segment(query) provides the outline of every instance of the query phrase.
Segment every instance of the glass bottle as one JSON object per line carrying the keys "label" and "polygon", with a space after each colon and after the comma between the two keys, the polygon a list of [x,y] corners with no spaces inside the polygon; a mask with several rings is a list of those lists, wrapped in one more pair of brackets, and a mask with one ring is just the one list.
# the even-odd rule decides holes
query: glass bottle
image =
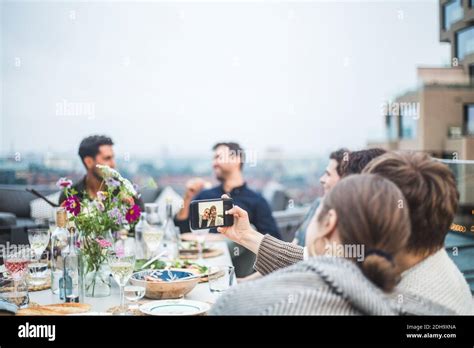
{"label": "glass bottle", "polygon": [[66,228],[67,222],[67,212],[63,208],[59,208],[56,213],[56,228],[52,231],[51,242],[51,291],[55,294],[59,294],[59,279],[62,278],[63,274],[64,257],[68,251],[68,232]]}
{"label": "glass bottle", "polygon": [[179,258],[179,234],[177,233],[177,229],[174,222],[172,211],[172,203],[170,199],[166,199],[166,219],[164,225],[164,229],[163,246],[166,251],[168,258],[173,260]]}
{"label": "glass bottle", "polygon": [[139,221],[135,227],[135,251],[136,259],[142,259],[145,257],[146,251],[146,246],[144,241],[143,236],[144,231],[148,230],[150,227],[146,219],[146,213],[141,213]]}
{"label": "glass bottle", "polygon": [[64,257],[63,276],[59,281],[60,299],[66,302],[74,302],[78,303],[83,301],[82,286],[79,255],[75,243],[76,239],[75,228],[71,226],[70,230],[68,252]]}

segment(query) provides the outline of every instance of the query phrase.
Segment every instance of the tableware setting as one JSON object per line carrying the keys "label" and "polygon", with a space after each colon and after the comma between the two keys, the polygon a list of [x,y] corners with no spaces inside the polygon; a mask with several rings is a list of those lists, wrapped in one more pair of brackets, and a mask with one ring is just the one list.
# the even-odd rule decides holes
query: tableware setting
{"label": "tableware setting", "polygon": [[190,300],[178,299],[180,300],[168,300],[152,301],[142,305],[139,307],[140,311],[148,315],[157,316],[188,316],[203,315],[210,309],[210,305],[206,302]]}

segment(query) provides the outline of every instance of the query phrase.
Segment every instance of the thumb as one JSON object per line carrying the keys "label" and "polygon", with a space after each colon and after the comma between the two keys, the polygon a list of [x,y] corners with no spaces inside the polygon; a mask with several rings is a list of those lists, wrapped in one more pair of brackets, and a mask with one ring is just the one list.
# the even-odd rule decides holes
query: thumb
{"label": "thumb", "polygon": [[237,205],[234,205],[232,208],[226,211],[225,212],[226,215],[233,215],[238,217],[245,218],[248,216],[248,213]]}

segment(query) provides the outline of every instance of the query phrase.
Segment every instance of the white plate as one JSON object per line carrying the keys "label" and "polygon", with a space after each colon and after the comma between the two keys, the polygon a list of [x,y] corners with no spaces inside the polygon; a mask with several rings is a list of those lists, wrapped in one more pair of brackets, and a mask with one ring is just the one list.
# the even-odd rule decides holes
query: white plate
{"label": "white plate", "polygon": [[198,315],[206,312],[210,309],[210,305],[204,302],[189,300],[179,299],[177,300],[160,300],[149,302],[140,306],[139,309],[142,312],[149,315],[160,316],[183,316]]}

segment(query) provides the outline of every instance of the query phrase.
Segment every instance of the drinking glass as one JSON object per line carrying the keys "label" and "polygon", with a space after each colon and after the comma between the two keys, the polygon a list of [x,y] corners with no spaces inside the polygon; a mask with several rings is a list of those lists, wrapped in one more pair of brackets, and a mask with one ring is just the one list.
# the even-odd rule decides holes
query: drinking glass
{"label": "drinking glass", "polygon": [[28,265],[31,259],[32,252],[30,248],[19,246],[19,247],[5,252],[4,259],[4,264],[13,285],[10,296],[14,301],[22,303],[26,301],[27,306],[28,301],[23,299],[28,296],[28,286],[27,277]]}
{"label": "drinking glass", "polygon": [[0,298],[5,300],[16,305],[20,308],[24,308],[28,306],[29,302],[28,288],[28,284],[26,280],[26,275],[22,279],[18,280],[14,280],[12,277],[0,278]]}
{"label": "drinking glass", "polygon": [[133,314],[133,310],[139,308],[138,301],[143,298],[146,292],[146,291],[145,287],[139,286],[134,286],[130,285],[124,287],[124,295],[127,300],[133,303],[133,306],[132,304],[128,306],[128,312],[132,314]]}
{"label": "drinking glass", "polygon": [[206,237],[209,233],[210,229],[202,229],[198,230],[192,230],[193,235],[197,236],[196,237],[197,244],[198,250],[198,262],[202,263],[203,261],[203,247]]}
{"label": "drinking glass", "polygon": [[46,283],[47,279],[47,268],[48,270],[47,262],[41,262],[41,257],[44,251],[49,244],[50,236],[50,230],[45,228],[36,228],[34,229],[28,229],[28,237],[30,244],[30,246],[33,252],[32,258],[32,262],[28,265],[30,277],[29,282],[34,285],[42,285]]}
{"label": "drinking glass", "polygon": [[216,266],[210,266],[208,272],[208,280],[210,291],[213,293],[220,293],[226,291],[233,284],[235,271],[233,266],[223,265]]}
{"label": "drinking glass", "polygon": [[115,254],[110,256],[109,257],[109,265],[114,279],[120,287],[120,305],[118,314],[122,315],[126,314],[127,308],[125,307],[124,288],[133,273],[134,268],[135,264],[135,255],[119,255]]}
{"label": "drinking glass", "polygon": [[20,246],[11,250],[6,251],[4,257],[4,264],[6,269],[11,277],[18,280],[22,278],[26,275],[31,258],[32,252],[30,248],[26,246]]}

